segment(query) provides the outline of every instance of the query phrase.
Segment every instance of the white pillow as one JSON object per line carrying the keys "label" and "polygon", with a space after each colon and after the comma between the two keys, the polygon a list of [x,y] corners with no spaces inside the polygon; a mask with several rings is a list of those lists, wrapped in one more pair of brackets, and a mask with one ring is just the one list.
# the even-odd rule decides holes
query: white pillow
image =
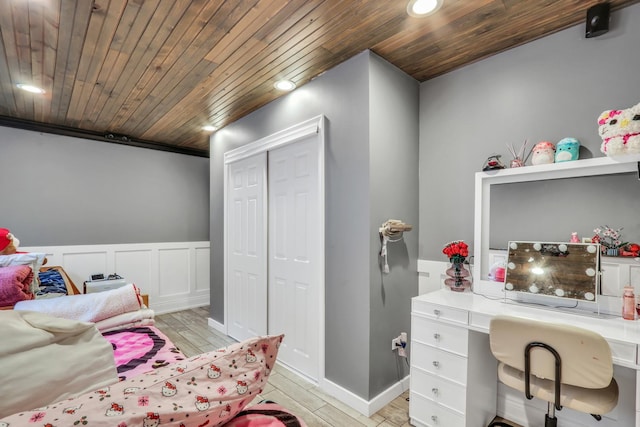
{"label": "white pillow", "polygon": [[34,295],[39,289],[39,283],[38,274],[41,266],[43,265],[46,254],[44,253],[29,252],[27,253],[19,253],[8,255],[0,255],[0,267],[3,267],[19,265],[26,265],[30,266],[34,274],[33,281],[31,285],[31,291]]}

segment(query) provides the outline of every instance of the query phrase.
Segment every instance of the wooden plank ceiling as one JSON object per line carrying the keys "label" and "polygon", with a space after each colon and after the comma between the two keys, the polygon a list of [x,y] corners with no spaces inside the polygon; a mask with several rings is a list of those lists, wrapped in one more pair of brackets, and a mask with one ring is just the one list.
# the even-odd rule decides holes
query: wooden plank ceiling
{"label": "wooden plank ceiling", "polygon": [[[499,52],[585,21],[586,10],[599,0],[447,0],[436,14],[419,19],[406,14],[406,0],[49,0],[3,0],[0,21],[0,117],[25,126],[37,124],[69,130],[81,130],[100,137],[109,133],[120,138],[182,149],[206,156],[208,149],[208,134],[200,128],[206,124],[224,127],[283,94],[272,87],[275,80],[287,77],[299,86],[365,49],[370,49],[421,82]],[[28,83],[43,87],[47,92],[40,96],[17,90],[16,83]],[[612,10],[631,4],[638,0],[612,0]]]}

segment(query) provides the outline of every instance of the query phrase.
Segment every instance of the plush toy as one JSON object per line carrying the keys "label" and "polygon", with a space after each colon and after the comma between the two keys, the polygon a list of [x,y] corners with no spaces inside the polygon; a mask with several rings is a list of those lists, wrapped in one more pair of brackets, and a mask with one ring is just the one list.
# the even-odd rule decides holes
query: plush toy
{"label": "plush toy", "polygon": [[556,143],[555,161],[556,163],[568,161],[577,160],[579,156],[580,143],[577,139],[573,138],[565,138]]}
{"label": "plush toy", "polygon": [[483,171],[487,171],[500,169],[504,169],[505,167],[501,160],[500,161],[501,155],[492,155],[488,157],[483,166]]}
{"label": "plush toy", "polygon": [[554,144],[548,141],[542,141],[535,145],[532,151],[532,165],[549,164],[554,162],[555,152],[555,148]]}
{"label": "plush toy", "polygon": [[614,156],[628,154],[636,154],[640,153],[640,103],[625,110],[606,110],[598,117],[599,133],[603,141],[600,148],[601,152],[609,156]]}
{"label": "plush toy", "polygon": [[10,255],[16,253],[20,242],[10,231],[9,229],[4,228],[0,228],[0,255]]}

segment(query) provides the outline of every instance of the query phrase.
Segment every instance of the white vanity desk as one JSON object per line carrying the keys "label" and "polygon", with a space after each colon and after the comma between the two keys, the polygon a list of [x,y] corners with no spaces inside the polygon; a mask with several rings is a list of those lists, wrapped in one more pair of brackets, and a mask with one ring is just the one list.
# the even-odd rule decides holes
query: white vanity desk
{"label": "white vanity desk", "polygon": [[[551,309],[534,307],[492,299],[471,293],[455,293],[446,288],[412,298],[410,415],[412,426],[485,427],[506,404],[498,401],[496,362],[490,351],[488,337],[490,320],[497,315],[509,315],[544,321],[575,325],[600,333],[610,344],[615,365],[615,375],[620,387],[620,400],[617,408],[600,422],[595,421],[591,416],[566,409],[558,412],[559,426],[640,426],[640,380],[636,380],[636,372],[640,367],[638,359],[638,346],[640,342],[640,321],[626,321],[619,317],[600,318]],[[547,403],[536,402],[541,412],[523,406],[523,402],[529,405],[536,401],[526,401],[525,397],[515,390],[510,397],[520,409],[519,420],[510,415],[508,408],[497,414],[532,427],[543,424]]]}

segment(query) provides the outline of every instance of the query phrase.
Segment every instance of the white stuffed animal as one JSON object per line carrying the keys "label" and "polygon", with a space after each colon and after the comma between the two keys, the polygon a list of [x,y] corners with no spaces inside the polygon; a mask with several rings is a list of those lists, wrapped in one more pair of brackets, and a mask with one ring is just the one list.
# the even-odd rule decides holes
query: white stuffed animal
{"label": "white stuffed animal", "polygon": [[625,110],[606,110],[598,117],[599,133],[603,141],[600,148],[601,152],[609,156],[614,156],[628,154],[636,154],[640,153],[640,103]]}
{"label": "white stuffed animal", "polygon": [[556,149],[554,144],[548,141],[541,141],[534,146],[532,150],[532,165],[549,164],[554,163],[555,157],[555,153]]}

